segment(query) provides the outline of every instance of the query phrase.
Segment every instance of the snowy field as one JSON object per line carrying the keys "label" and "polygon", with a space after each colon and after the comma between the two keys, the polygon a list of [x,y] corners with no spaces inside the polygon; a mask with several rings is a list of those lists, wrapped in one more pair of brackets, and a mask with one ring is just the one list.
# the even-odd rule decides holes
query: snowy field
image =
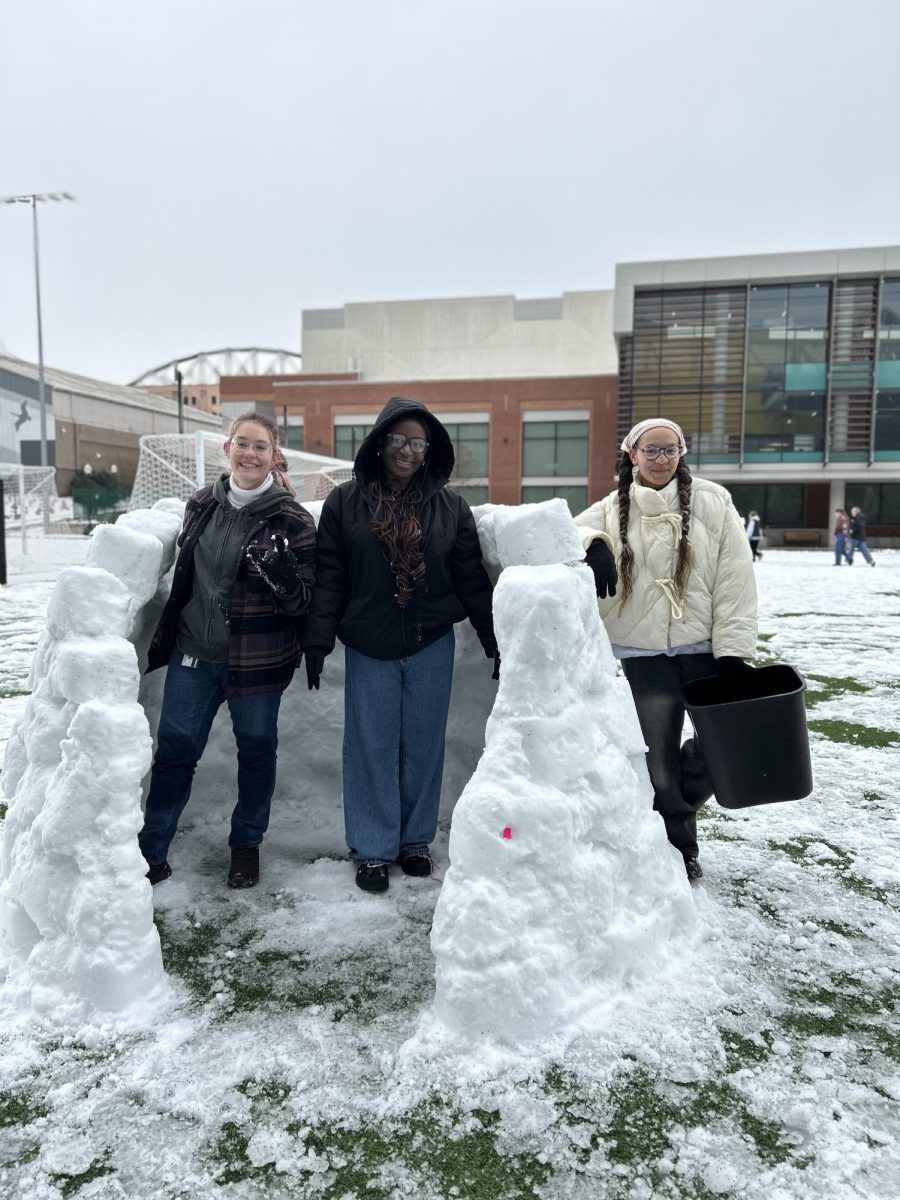
{"label": "snowy field", "polygon": [[[440,882],[394,875],[386,897],[361,894],[343,855],[337,771],[304,770],[304,747],[316,740],[309,725],[281,729],[286,743],[260,887],[244,893],[226,889],[222,797],[199,788],[171,854],[177,873],[155,891],[164,962],[179,984],[179,1004],[156,1029],[133,1035],[92,1027],[64,1037],[0,1027],[0,1197],[26,1200],[156,1198],[321,1197],[332,1200],[650,1197],[895,1200],[900,1193],[900,824],[900,552],[877,551],[878,566],[834,569],[830,552],[769,551],[757,569],[761,608],[758,662],[787,661],[806,675],[816,791],[805,801],[732,813],[709,803],[699,823],[705,880],[693,891],[703,938],[663,980],[618,998],[595,1027],[564,1046],[433,1048],[416,1035],[435,986],[429,931]],[[55,573],[32,562],[0,592],[0,742],[24,709],[31,654],[41,631]],[[446,865],[447,820],[435,856]]]}

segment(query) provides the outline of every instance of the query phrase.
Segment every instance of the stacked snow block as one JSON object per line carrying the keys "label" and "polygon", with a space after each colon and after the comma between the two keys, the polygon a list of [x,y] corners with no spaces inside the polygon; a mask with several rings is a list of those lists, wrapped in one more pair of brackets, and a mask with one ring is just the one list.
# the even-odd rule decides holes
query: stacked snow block
{"label": "stacked snow block", "polygon": [[182,520],[169,501],[157,508],[124,514],[115,525],[99,525],[93,532],[85,565],[62,570],[49,604],[47,628],[34,655],[29,702],[10,739],[0,783],[8,804],[0,862],[0,960],[6,971],[5,989],[18,1011],[64,1026],[118,1019],[141,1024],[168,997],[146,868],[135,838],[141,824],[141,780],[149,768],[152,744],[147,719],[138,701],[140,674],[134,638],[143,634],[150,603],[167,590],[163,580],[173,561]]}
{"label": "stacked snow block", "polygon": [[491,506],[478,523],[483,550],[502,569],[494,594],[494,622],[502,659],[499,692],[487,725],[484,754],[455,807],[450,838],[450,861],[433,920],[432,947],[436,962],[436,999],[420,1030],[427,1040],[486,1041],[515,1045],[547,1039],[564,1042],[608,1019],[621,995],[644,979],[657,980],[684,952],[694,925],[693,899],[680,857],[667,843],[663,823],[655,813],[643,739],[627,680],[620,676],[597,607],[593,578],[565,503],[552,501],[506,509]]}

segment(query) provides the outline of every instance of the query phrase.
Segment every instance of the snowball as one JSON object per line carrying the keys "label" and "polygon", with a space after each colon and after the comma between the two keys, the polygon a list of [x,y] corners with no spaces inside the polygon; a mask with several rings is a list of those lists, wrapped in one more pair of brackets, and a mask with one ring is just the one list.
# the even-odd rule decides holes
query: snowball
{"label": "snowball", "polygon": [[165,497],[156,501],[152,506],[152,511],[159,511],[176,515],[182,522],[186,506],[185,502],[174,497]]}
{"label": "snowball", "polygon": [[123,582],[138,605],[143,605],[154,595],[161,570],[163,555],[163,546],[158,537],[137,529],[130,529],[125,526],[102,524],[93,529],[87,560],[87,565],[104,568]]}
{"label": "snowball", "polygon": [[[59,575],[48,609],[48,626],[51,637],[61,640],[72,636],[99,637],[110,634],[127,638],[131,625],[131,595],[124,583],[105,569],[95,566],[72,566],[64,569]],[[39,674],[45,673],[39,665]]]}
{"label": "snowball", "polygon": [[134,647],[122,638],[93,638],[89,639],[72,639],[61,644],[56,654],[56,682],[60,693],[65,699],[78,703],[95,699],[106,699],[112,702],[124,703],[136,698],[140,679]]}

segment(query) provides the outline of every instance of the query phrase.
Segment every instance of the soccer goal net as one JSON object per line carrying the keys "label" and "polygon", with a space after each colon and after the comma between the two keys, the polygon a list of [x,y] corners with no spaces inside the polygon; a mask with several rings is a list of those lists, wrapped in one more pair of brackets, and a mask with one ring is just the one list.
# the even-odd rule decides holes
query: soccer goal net
{"label": "soccer goal net", "polygon": [[[223,436],[208,432],[198,432],[194,434],[145,435],[140,438],[140,454],[135,481],[128,507],[132,509],[150,507],[162,497],[175,497],[186,501],[196,489],[213,482],[229,467],[222,447]],[[335,486],[352,478],[352,462],[283,448],[290,479],[301,501],[323,500]]]}

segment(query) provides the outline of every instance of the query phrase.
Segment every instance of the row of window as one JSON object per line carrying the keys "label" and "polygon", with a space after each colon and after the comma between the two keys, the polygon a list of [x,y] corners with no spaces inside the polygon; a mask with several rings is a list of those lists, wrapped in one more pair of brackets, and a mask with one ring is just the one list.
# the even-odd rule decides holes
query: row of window
{"label": "row of window", "polygon": [[[805,522],[804,511],[804,497],[805,485],[801,483],[766,484],[762,483],[727,484],[737,510],[745,516],[751,511],[757,511],[764,526],[781,527],[803,526]],[[846,483],[844,507],[848,510],[857,505],[866,514],[868,525],[900,525],[900,483],[851,482]]]}
{"label": "row of window", "polygon": [[633,336],[623,340],[620,375],[620,413],[623,429],[647,416],[666,415],[682,424],[696,464],[742,458],[746,461],[821,461],[827,449],[831,461],[900,457],[900,280],[872,279],[762,286],[646,291],[636,293]]}
{"label": "row of window", "polygon": [[[567,500],[574,513],[583,510],[587,502],[589,421],[585,420],[527,421],[522,425],[522,502],[535,502],[559,496]],[[489,444],[489,423],[481,422],[442,422],[453,443],[456,461],[450,485],[472,504],[486,503],[488,498]],[[334,426],[334,455],[352,461],[375,422],[362,421],[357,424],[342,424]]]}

